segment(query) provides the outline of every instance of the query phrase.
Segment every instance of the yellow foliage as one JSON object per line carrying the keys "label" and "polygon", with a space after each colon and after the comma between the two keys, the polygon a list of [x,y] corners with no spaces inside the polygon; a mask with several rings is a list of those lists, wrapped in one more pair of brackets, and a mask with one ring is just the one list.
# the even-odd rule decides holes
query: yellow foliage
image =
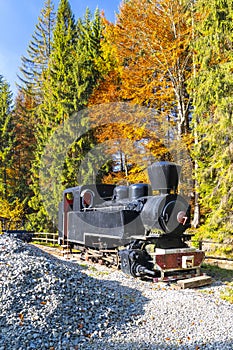
{"label": "yellow foliage", "polygon": [[129,170],[129,174],[126,176],[125,172],[120,171],[118,172],[113,172],[107,175],[103,178],[103,183],[110,184],[125,185],[129,185],[135,183],[149,183],[147,172],[143,169],[135,166],[130,172]]}
{"label": "yellow foliage", "polygon": [[168,0],[149,2],[145,0],[126,1],[122,6],[118,17],[115,28],[114,44],[116,45],[119,64],[122,66],[121,74],[122,88],[120,92],[122,98],[132,101],[139,104],[146,104],[155,108],[160,108],[160,105],[169,110],[174,102],[176,94],[180,89],[183,81],[187,80],[191,70],[185,68],[190,64],[188,49],[192,33],[191,25],[188,21],[182,2],[172,0]]}
{"label": "yellow foliage", "polygon": [[[184,112],[189,110],[189,102],[185,89],[185,85],[191,74],[189,45],[192,34],[191,24],[187,19],[187,15],[183,2],[168,0],[149,2],[145,0],[123,2],[115,24],[109,23],[103,18],[104,27],[103,38],[101,43],[102,53],[98,65],[103,74],[102,80],[98,84],[89,101],[89,107],[104,104],[104,108],[92,114],[90,118],[98,144],[104,143],[108,145],[107,153],[113,155],[113,159],[116,154],[124,154],[125,164],[121,168],[129,166],[125,173],[110,174],[104,181],[114,183],[119,181],[119,177],[123,177],[130,182],[145,181],[143,170],[148,160],[171,160],[164,138],[159,136],[170,134],[161,128],[166,128],[168,119],[170,126],[182,125],[182,133],[188,132],[188,113]],[[126,102],[135,106],[143,106],[141,112],[132,113],[127,109],[123,110],[116,104]],[[177,107],[183,114],[177,114],[177,120],[173,119],[172,112]],[[152,115],[145,115],[147,106],[157,112]],[[191,140],[184,140],[191,148]]]}
{"label": "yellow foliage", "polygon": [[22,202],[21,204],[17,198],[14,202],[15,203],[9,203],[8,201],[1,198],[0,199],[0,216],[9,220],[7,224],[7,228],[10,229],[16,229],[18,224],[21,222],[24,214],[24,206]]}

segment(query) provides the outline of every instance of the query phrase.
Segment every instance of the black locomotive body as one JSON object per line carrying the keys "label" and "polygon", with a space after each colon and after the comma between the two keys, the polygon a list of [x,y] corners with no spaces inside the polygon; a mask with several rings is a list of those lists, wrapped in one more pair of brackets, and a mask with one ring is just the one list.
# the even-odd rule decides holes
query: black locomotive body
{"label": "black locomotive body", "polygon": [[[199,275],[201,262],[205,256],[202,252],[188,246],[187,242],[191,236],[184,233],[190,225],[190,207],[186,200],[177,193],[180,170],[180,166],[170,162],[160,162],[152,164],[148,169],[150,184],[140,183],[127,186],[120,186],[101,184],[79,186],[65,190],[59,210],[59,237],[60,243],[65,243],[73,246],[90,248],[102,253],[108,252],[117,249],[120,260],[120,266],[122,271],[135,277],[149,276],[160,279],[170,279],[176,276]],[[153,191],[157,191],[156,195]]]}

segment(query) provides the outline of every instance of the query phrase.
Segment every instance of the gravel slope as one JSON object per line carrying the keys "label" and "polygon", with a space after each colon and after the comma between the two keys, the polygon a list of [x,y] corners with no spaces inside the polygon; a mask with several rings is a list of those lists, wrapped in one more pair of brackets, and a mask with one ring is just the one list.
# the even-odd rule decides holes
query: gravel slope
{"label": "gravel slope", "polygon": [[97,349],[101,350],[112,349],[195,349],[213,349],[218,350],[233,349],[233,305],[220,299],[219,294],[224,287],[220,282],[216,281],[210,286],[194,289],[178,290],[174,285],[156,284],[145,282],[125,276],[120,271],[108,270],[102,266],[86,268],[75,263],[53,257],[34,246],[5,236],[0,236],[0,350],[7,350],[48,349],[52,350],[67,349],[73,350],[80,349]]}

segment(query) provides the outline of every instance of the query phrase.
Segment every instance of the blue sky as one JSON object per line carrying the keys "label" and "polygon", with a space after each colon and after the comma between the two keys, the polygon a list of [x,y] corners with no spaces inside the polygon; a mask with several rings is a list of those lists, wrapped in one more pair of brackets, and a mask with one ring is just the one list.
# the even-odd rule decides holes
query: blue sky
{"label": "blue sky", "polygon": [[[0,73],[10,85],[11,90],[15,93],[16,89],[15,84],[21,63],[21,56],[27,55],[26,51],[29,43],[34,32],[41,10],[44,6],[45,0],[0,0]],[[100,10],[104,10],[107,19],[113,22],[115,21],[115,13],[118,12],[121,0],[69,0],[71,7],[76,19],[83,16],[87,7],[88,7],[93,13],[97,6]],[[53,0],[56,10],[60,0]]]}

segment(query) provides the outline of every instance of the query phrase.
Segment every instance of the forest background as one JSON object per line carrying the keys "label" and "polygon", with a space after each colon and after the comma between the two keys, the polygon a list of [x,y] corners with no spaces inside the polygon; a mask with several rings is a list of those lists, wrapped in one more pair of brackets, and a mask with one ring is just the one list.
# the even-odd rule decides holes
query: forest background
{"label": "forest background", "polygon": [[[193,180],[191,193],[192,211],[192,228],[196,235],[227,243],[225,253],[232,254],[233,230],[233,66],[233,3],[229,0],[139,0],[122,1],[115,23],[109,22],[97,8],[93,15],[88,9],[82,18],[75,19],[68,0],[61,0],[55,13],[52,0],[46,0],[27,50],[27,56],[22,57],[19,83],[15,102],[8,83],[0,73],[0,207],[1,217],[9,218],[13,228],[16,223],[24,221],[28,229],[35,231],[55,231],[55,218],[48,215],[40,189],[40,170],[43,151],[54,132],[76,112],[81,117],[80,126],[90,122],[82,111],[105,105],[108,111],[104,114],[92,113],[91,118],[92,127],[88,127],[69,148],[62,168],[57,175],[55,168],[50,169],[51,177],[58,176],[61,186],[56,194],[57,204],[61,198],[61,189],[85,183],[88,177],[93,176],[92,162],[96,160],[90,155],[85,169],[78,178],[77,174],[84,158],[99,144],[112,141],[108,157],[100,153],[98,162],[103,164],[94,178],[98,182],[114,183],[147,181],[142,162],[138,162],[138,154],[148,160],[173,160],[165,144],[158,138],[157,125],[170,125],[175,132],[167,138],[181,140],[191,159]],[[148,120],[141,112],[129,124],[127,115],[119,121],[113,119],[115,105],[125,103],[155,111]],[[148,121],[150,125],[150,133],[146,128]]]}

